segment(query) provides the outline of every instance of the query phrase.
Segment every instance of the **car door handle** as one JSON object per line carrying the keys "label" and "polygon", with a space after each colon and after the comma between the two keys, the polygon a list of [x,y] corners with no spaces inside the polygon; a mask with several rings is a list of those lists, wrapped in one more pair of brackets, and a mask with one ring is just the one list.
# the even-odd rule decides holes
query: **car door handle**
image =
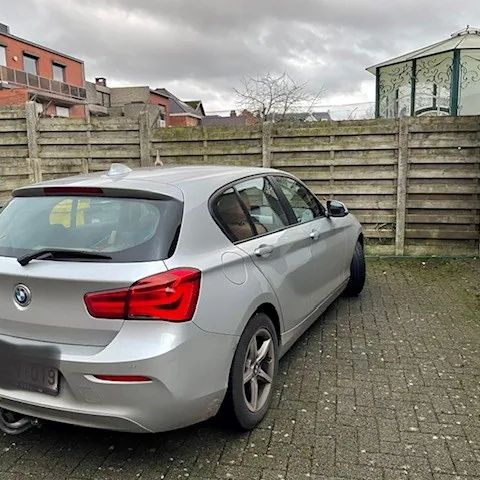
{"label": "car door handle", "polygon": [[274,249],[273,246],[264,244],[258,247],[254,250],[254,254],[258,257],[267,257],[272,253]]}
{"label": "car door handle", "polygon": [[321,234],[322,233],[318,230],[313,230],[309,235],[311,239],[315,241],[319,239]]}

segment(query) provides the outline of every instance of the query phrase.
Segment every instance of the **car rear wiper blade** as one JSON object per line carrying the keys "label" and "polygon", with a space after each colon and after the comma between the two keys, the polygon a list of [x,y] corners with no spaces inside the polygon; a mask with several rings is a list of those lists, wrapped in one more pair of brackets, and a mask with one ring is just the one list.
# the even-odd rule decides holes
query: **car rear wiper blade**
{"label": "car rear wiper blade", "polygon": [[35,259],[39,259],[39,260],[48,258],[57,259],[101,259],[110,260],[113,258],[110,256],[94,252],[78,250],[58,249],[42,249],[33,253],[22,256],[16,259],[21,266],[26,266],[30,261]]}

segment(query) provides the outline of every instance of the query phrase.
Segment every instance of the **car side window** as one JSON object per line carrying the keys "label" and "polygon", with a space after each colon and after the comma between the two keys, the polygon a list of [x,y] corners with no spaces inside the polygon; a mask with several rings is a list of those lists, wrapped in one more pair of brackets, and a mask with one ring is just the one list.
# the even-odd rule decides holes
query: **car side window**
{"label": "car side window", "polygon": [[221,223],[227,235],[231,241],[238,241],[245,240],[254,236],[254,232],[252,223],[249,218],[248,218],[237,193],[232,187],[220,195],[215,202],[214,208],[217,216]]}
{"label": "car side window", "polygon": [[249,214],[257,235],[260,235],[278,230],[285,227],[289,224],[287,216],[275,191],[272,185],[268,179],[264,177],[259,177],[236,184],[235,188],[246,210]]}
{"label": "car side window", "polygon": [[289,203],[292,209],[298,223],[305,223],[324,215],[324,213],[320,204],[314,195],[300,183],[289,177],[283,176],[275,176],[275,181]]}

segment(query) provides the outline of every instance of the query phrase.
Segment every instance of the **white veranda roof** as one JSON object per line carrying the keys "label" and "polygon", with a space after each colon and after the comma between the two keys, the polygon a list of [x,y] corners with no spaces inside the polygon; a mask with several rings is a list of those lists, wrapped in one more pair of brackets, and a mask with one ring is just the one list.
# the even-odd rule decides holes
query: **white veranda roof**
{"label": "white veranda roof", "polygon": [[414,59],[428,56],[457,49],[480,49],[480,29],[467,26],[467,28],[453,34],[449,38],[431,45],[391,59],[367,68],[370,73],[375,74],[376,72],[376,68],[398,63],[409,61]]}

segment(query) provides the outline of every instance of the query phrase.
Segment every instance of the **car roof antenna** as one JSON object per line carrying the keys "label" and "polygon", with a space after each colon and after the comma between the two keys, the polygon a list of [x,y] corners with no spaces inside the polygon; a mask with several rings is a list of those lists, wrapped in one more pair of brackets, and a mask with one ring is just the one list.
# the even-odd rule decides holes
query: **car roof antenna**
{"label": "car roof antenna", "polygon": [[132,169],[126,165],[118,163],[113,163],[110,168],[107,174],[110,177],[114,177],[126,175],[133,171],[132,170]]}

